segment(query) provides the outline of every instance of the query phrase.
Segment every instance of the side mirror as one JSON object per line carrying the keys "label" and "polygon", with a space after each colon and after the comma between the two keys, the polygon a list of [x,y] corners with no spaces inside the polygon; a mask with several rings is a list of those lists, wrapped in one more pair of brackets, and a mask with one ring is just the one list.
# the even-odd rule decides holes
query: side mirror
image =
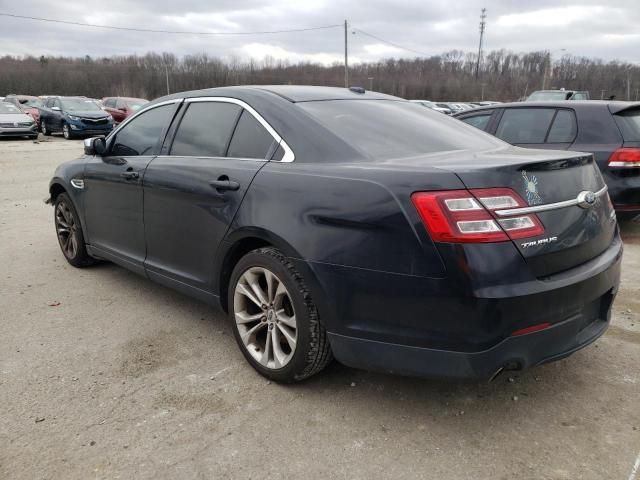
{"label": "side mirror", "polygon": [[94,137],[92,138],[88,138],[84,140],[84,151],[85,155],[94,156],[92,155],[103,156],[106,152],[106,142],[104,137]]}
{"label": "side mirror", "polygon": [[54,106],[50,108],[52,109],[50,110],[57,111],[61,111],[60,107]]}

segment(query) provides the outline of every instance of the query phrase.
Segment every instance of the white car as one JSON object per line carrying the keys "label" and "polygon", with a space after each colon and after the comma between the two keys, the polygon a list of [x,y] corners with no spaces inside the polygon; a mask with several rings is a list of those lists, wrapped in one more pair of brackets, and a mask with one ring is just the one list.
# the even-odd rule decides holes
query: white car
{"label": "white car", "polygon": [[16,106],[8,102],[0,101],[0,137],[27,137],[31,139],[36,139],[38,135],[36,124],[32,117],[24,113]]}
{"label": "white car", "polygon": [[450,109],[445,108],[441,107],[430,101],[426,100],[410,100],[410,102],[419,104],[426,107],[438,112],[447,114],[451,114],[452,113]]}

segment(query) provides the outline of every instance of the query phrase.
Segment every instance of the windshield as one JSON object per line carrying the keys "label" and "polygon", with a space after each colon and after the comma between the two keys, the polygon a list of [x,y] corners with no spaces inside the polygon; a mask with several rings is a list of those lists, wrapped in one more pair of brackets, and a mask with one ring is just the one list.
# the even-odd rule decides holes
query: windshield
{"label": "windshield", "polygon": [[568,96],[569,92],[563,91],[557,91],[545,92],[541,91],[539,92],[535,92],[530,95],[527,99],[529,101],[551,101],[566,100]]}
{"label": "windshield", "polygon": [[628,110],[615,115],[614,118],[621,132],[625,142],[640,142],[640,109],[636,109],[632,110]]}
{"label": "windshield", "polygon": [[5,102],[0,102],[0,114],[18,114],[22,113],[21,110],[12,104]]}
{"label": "windshield", "polygon": [[94,101],[87,99],[65,98],[67,99],[60,99],[63,106],[63,110],[71,112],[81,111],[82,112],[101,111],[100,107],[98,107]]}
{"label": "windshield", "polygon": [[504,143],[474,128],[414,103],[399,101],[373,100],[336,100],[332,101],[300,102],[296,104],[336,135],[368,157],[375,159],[401,158],[452,150],[478,150],[494,148]]}
{"label": "windshield", "polygon": [[126,103],[129,108],[134,111],[138,111],[141,107],[149,102],[145,100],[128,100]]}

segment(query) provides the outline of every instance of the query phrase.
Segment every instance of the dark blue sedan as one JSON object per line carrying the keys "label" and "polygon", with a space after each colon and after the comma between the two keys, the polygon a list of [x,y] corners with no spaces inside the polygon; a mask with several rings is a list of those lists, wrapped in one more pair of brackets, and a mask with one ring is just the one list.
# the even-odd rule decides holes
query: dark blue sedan
{"label": "dark blue sedan", "polygon": [[60,165],[50,184],[57,240],[68,263],[83,268],[102,260],[111,261],[155,281],[195,297],[228,312],[239,347],[249,363],[264,376],[282,382],[299,381],[320,371],[334,358],[349,366],[408,375],[490,379],[504,369],[520,369],[563,358],[596,340],[608,327],[612,303],[618,289],[622,248],[615,215],[602,177],[591,154],[517,148],[454,119],[395,97],[354,89],[285,86],[221,88],[173,94],[146,105],[105,138],[85,139],[85,157]]}

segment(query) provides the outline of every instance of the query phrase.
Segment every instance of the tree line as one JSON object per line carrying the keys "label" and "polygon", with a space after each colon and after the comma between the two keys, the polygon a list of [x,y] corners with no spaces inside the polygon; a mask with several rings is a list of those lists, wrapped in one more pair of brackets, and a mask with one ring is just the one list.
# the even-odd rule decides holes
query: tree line
{"label": "tree line", "polygon": [[[152,99],[167,94],[167,85],[172,92],[231,85],[270,84],[290,84],[344,86],[344,68],[342,64],[324,65],[306,62],[294,63],[267,57],[261,61],[232,58],[226,61],[206,53],[181,57],[168,53],[149,53],[143,56],[79,57],[0,57],[0,96],[12,93],[38,95],[82,95],[95,98],[107,96],[128,96]],[[477,54],[454,50],[440,55],[410,59],[388,59],[349,66],[350,84],[410,99],[422,99],[460,101],[490,100],[507,101],[517,100],[542,87],[588,90],[595,99],[612,97],[623,100],[640,100],[640,66],[616,60],[611,61],[566,55],[553,59],[548,51],[516,53],[505,50],[492,51],[484,56],[477,72]]]}

